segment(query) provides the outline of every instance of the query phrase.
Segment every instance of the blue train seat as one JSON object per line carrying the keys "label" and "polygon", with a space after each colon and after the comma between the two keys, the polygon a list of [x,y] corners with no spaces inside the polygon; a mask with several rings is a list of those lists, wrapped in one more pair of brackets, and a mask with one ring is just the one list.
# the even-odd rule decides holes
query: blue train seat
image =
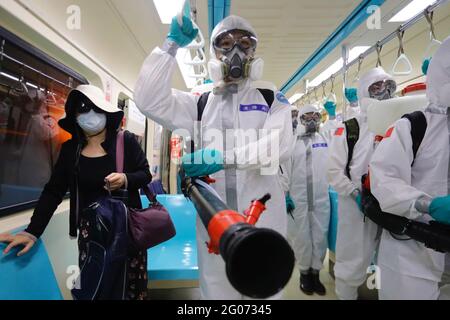
{"label": "blue train seat", "polygon": [[[158,195],[157,199],[166,209],[170,214],[175,226],[177,233],[175,237],[168,241],[148,250],[148,266],[149,280],[153,281],[158,280],[198,280],[198,267],[197,254],[196,231],[196,211],[192,203],[182,195]],[[143,207],[147,207],[149,203],[146,197],[142,195],[141,199]]]}
{"label": "blue train seat", "polygon": [[[0,244],[0,300],[62,300],[63,298],[60,290],[48,255],[42,239],[37,242],[29,253],[21,257],[16,256],[19,250],[14,250],[4,257],[1,252],[6,248],[6,244]],[[21,231],[17,229],[14,233]]]}

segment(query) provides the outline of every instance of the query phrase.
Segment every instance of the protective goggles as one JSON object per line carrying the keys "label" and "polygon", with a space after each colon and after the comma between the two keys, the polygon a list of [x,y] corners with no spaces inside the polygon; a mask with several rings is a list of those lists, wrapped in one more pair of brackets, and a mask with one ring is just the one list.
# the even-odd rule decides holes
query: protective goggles
{"label": "protective goggles", "polygon": [[368,90],[371,97],[374,96],[378,96],[383,94],[389,91],[389,92],[391,96],[395,93],[397,86],[394,80],[384,80],[383,81],[379,81],[371,85]]}
{"label": "protective goggles", "polygon": [[247,52],[250,50],[255,50],[257,46],[258,41],[256,37],[250,33],[246,31],[240,30],[233,30],[231,31],[227,31],[217,36],[213,44],[215,50],[222,53],[226,53],[232,51],[235,46],[238,46],[242,51]]}
{"label": "protective goggles", "polygon": [[104,113],[104,112],[88,99],[82,99],[79,103],[76,110],[78,112],[76,113],[83,114],[88,113],[92,110],[93,110],[97,113]]}
{"label": "protective goggles", "polygon": [[319,122],[321,119],[321,115],[318,113],[305,113],[307,114],[303,114],[300,118],[302,122],[306,122],[313,121]]}

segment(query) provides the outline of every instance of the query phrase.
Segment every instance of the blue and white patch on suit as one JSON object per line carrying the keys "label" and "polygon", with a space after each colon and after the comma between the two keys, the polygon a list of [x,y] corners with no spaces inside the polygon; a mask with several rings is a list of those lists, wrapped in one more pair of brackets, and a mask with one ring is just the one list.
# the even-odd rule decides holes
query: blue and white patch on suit
{"label": "blue and white patch on suit", "polygon": [[313,144],[312,147],[313,149],[318,148],[328,148],[328,144],[326,143],[316,143],[318,144]]}
{"label": "blue and white patch on suit", "polygon": [[240,105],[240,111],[243,112],[259,111],[261,112],[268,113],[270,109],[270,107],[266,105],[258,104],[251,104],[249,105]]}
{"label": "blue and white patch on suit", "polygon": [[281,103],[290,105],[290,103],[287,98],[286,98],[282,92],[278,92],[276,96],[277,100]]}

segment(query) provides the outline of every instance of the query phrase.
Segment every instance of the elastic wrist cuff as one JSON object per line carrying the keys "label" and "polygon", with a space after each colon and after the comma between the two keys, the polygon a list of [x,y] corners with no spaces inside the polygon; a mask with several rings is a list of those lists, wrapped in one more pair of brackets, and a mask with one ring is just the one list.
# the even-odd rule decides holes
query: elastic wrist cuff
{"label": "elastic wrist cuff", "polygon": [[161,50],[170,54],[171,56],[176,57],[177,53],[177,52],[180,47],[177,43],[169,39],[166,39],[161,49]]}
{"label": "elastic wrist cuff", "polygon": [[429,213],[429,208],[431,204],[432,200],[430,197],[425,196],[418,199],[416,201],[414,205],[415,209],[420,212],[425,214]]}
{"label": "elastic wrist cuff", "polygon": [[355,189],[350,195],[355,201],[360,194],[361,193],[359,189]]}

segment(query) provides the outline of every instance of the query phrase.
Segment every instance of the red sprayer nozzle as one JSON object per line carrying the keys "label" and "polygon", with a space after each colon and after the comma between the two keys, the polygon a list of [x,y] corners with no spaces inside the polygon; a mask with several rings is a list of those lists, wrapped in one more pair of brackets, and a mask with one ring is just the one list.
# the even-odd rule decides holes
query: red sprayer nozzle
{"label": "red sprayer nozzle", "polygon": [[264,197],[258,200],[253,201],[249,209],[245,211],[246,217],[246,222],[252,225],[255,225],[258,221],[262,213],[266,210],[266,206],[265,205],[267,201],[271,199],[271,195],[267,193]]}

